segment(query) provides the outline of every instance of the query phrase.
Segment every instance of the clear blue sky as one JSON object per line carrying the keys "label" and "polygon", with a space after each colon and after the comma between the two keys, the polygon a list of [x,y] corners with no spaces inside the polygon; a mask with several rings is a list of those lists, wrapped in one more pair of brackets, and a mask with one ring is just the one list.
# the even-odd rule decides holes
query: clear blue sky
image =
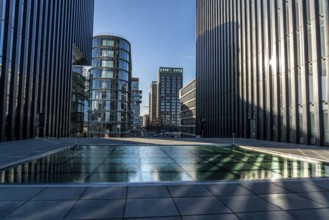
{"label": "clear blue sky", "polygon": [[132,49],[132,55],[133,77],[140,77],[140,87],[143,91],[143,101],[141,105],[141,115],[148,113],[148,109],[143,106],[148,106],[148,96],[150,82],[157,79],[157,72],[160,67],[180,67],[184,68],[184,85],[195,77],[195,0],[95,0],[94,34],[103,33],[107,33],[116,34],[124,37],[131,43]]}

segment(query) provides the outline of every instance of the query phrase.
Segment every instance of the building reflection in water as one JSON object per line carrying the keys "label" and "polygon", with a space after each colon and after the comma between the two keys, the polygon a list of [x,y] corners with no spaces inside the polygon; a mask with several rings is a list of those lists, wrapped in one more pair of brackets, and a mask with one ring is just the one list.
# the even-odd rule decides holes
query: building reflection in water
{"label": "building reflection in water", "polygon": [[57,183],[108,182],[137,182],[182,181],[225,180],[231,180],[238,179],[247,180],[293,178],[329,177],[329,165],[324,163],[313,161],[299,160],[291,158],[287,158],[240,149],[239,148],[202,146],[77,146],[49,156],[21,164],[4,170],[0,170],[0,183]]}

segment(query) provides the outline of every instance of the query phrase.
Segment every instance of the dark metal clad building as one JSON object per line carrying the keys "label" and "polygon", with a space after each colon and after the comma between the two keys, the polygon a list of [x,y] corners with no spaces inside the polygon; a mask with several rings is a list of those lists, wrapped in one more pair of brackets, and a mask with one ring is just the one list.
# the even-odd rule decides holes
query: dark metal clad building
{"label": "dark metal clad building", "polygon": [[205,137],[230,137],[234,134],[240,137],[305,144],[329,145],[329,120],[328,116],[329,82],[329,63],[328,59],[329,49],[329,0],[324,0],[197,0],[197,101],[197,115],[198,131],[203,133]]}
{"label": "dark metal clad building", "polygon": [[1,29],[0,36],[0,141],[24,139],[38,136],[42,137],[49,136],[68,136],[69,132],[72,67],[73,63],[86,64],[91,63],[91,48],[93,29],[93,22],[94,0],[0,0]]}

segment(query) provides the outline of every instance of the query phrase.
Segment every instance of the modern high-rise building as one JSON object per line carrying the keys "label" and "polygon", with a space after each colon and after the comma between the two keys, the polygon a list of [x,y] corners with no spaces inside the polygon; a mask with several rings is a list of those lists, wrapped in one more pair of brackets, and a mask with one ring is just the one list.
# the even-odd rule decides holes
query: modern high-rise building
{"label": "modern high-rise building", "polygon": [[180,120],[181,118],[180,125],[180,129],[181,137],[196,137],[196,80],[194,79],[185,86],[180,90]]}
{"label": "modern high-rise building", "polygon": [[197,98],[198,102],[197,111],[198,131],[203,131],[206,137],[230,137],[234,134],[240,137],[305,144],[329,145],[329,119],[328,115],[329,87],[329,0],[279,0],[248,0],[244,1],[236,0],[227,1],[209,0],[197,0]]}
{"label": "modern high-rise building", "polygon": [[183,70],[184,69],[180,68],[160,67],[158,72],[157,93],[157,113],[158,125],[163,129],[169,131],[177,131],[180,121],[180,110],[179,91],[182,87],[183,81]]}
{"label": "modern high-rise building", "polygon": [[131,80],[131,115],[132,119],[131,126],[131,130],[132,132],[136,132],[140,131],[140,105],[142,101],[142,90],[139,90],[139,78],[134,78],[134,76]]}
{"label": "modern high-rise building", "polygon": [[88,95],[86,90],[87,82],[87,74],[88,70],[83,66],[79,65],[74,65],[72,69],[73,74],[72,75],[71,101],[71,107],[70,136],[76,137],[83,136],[84,136],[84,132],[85,114],[86,110],[88,107],[88,103],[87,106],[88,100]]}
{"label": "modern high-rise building", "polygon": [[150,126],[154,126],[153,127],[157,125],[157,90],[157,81],[152,81],[150,85],[149,94],[149,122]]}
{"label": "modern high-rise building", "polygon": [[0,5],[0,68],[0,141],[6,141],[48,136],[69,136],[71,93],[72,64],[88,64],[91,60],[91,46],[93,30],[94,0],[70,0],[52,1],[36,0],[32,1],[20,0],[1,0]]}
{"label": "modern high-rise building", "polygon": [[125,39],[121,37],[110,35],[105,35],[101,34],[94,37],[93,41],[92,66],[90,74],[89,125],[89,135],[93,137],[120,137],[127,136],[131,128],[131,109],[130,105],[131,101],[131,72],[132,68],[131,63],[131,47],[129,42]]}

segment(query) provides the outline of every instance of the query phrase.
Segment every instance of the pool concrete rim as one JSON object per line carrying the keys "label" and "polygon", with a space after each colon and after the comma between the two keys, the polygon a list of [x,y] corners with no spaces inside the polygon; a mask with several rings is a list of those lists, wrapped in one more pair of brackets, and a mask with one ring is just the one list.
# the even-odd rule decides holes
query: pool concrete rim
{"label": "pool concrete rim", "polygon": [[114,182],[92,183],[43,183],[45,184],[39,183],[34,184],[32,183],[26,183],[0,184],[0,188],[17,188],[26,187],[30,188],[39,187],[59,187],[57,188],[64,187],[103,187],[126,186],[148,186],[183,185],[211,185],[215,184],[219,185],[232,184],[258,183],[272,183],[295,182],[305,182],[310,183],[313,181],[328,181],[329,177],[319,177],[309,178],[301,178],[279,179],[274,179],[252,180],[230,180],[198,181],[177,181],[145,182]]}

